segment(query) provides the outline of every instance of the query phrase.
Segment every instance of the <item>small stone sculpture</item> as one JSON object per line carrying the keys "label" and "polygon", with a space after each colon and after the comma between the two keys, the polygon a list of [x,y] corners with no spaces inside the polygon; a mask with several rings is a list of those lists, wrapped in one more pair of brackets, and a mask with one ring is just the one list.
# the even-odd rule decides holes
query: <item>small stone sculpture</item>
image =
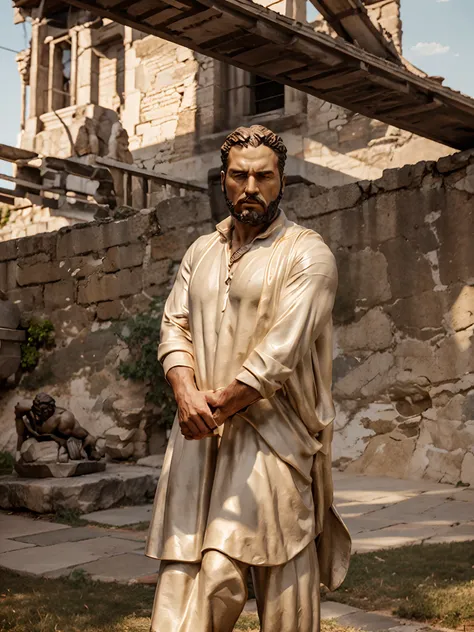
{"label": "small stone sculpture", "polygon": [[54,398],[45,393],[40,393],[34,399],[32,404],[18,403],[15,408],[15,419],[18,438],[15,469],[21,476],[42,477],[52,476],[56,477],[73,476],[103,470],[106,463],[99,463],[101,456],[96,448],[96,439],[81,426],[71,412],[56,405]]}
{"label": "small stone sculpture", "polygon": [[129,164],[133,164],[133,157],[129,149],[129,137],[127,132],[123,127],[120,121],[116,121],[112,126],[108,146],[108,152],[107,157]]}

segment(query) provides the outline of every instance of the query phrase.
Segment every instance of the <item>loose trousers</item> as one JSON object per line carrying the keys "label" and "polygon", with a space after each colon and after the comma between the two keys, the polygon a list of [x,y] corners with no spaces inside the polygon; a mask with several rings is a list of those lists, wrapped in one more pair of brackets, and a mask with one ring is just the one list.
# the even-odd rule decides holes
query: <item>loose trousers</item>
{"label": "loose trousers", "polygon": [[248,598],[247,579],[249,569],[252,574],[262,632],[320,632],[320,587],[318,561],[315,544],[313,542],[290,561],[282,565],[269,567],[255,566],[251,567],[243,563],[232,559],[217,550],[206,550],[200,563],[161,562],[153,610],[151,632],[232,632]]}

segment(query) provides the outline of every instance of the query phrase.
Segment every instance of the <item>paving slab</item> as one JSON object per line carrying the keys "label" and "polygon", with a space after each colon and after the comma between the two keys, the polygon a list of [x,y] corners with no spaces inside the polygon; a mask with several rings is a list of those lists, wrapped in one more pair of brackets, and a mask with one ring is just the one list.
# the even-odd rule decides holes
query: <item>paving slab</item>
{"label": "paving slab", "polygon": [[130,552],[140,547],[142,543],[111,537],[105,537],[75,542],[67,542],[50,546],[40,547],[35,547],[24,550],[8,552],[0,555],[0,566],[17,571],[37,575],[41,575],[62,568],[67,568],[84,564],[115,555]]}
{"label": "paving slab", "polygon": [[153,508],[153,504],[147,504],[128,507],[122,507],[104,510],[85,514],[82,518],[87,521],[115,526],[121,526],[137,524],[143,522],[148,522],[151,518]]}
{"label": "paving slab", "polygon": [[23,536],[62,530],[71,528],[69,526],[51,522],[44,520],[35,520],[30,517],[26,517],[14,515],[9,515],[0,511],[0,533],[2,538],[17,538]]}
{"label": "paving slab", "polygon": [[384,630],[388,630],[399,625],[399,620],[395,619],[391,617],[374,613],[370,613],[359,611],[354,613],[345,615],[338,618],[337,621],[338,625],[345,627],[352,627],[367,631],[368,632],[380,632]]}
{"label": "paving slab", "polygon": [[474,504],[467,502],[451,501],[447,501],[422,513],[427,519],[438,524],[444,524],[448,525],[456,523],[454,522],[470,521],[474,520]]}
{"label": "paving slab", "polygon": [[424,541],[428,544],[446,543],[457,542],[474,541],[474,521],[471,522],[453,526],[446,530],[441,531],[431,538]]}
{"label": "paving slab", "polygon": [[31,544],[20,542],[13,540],[0,537],[0,554],[6,552],[20,550],[26,548],[30,548],[34,545]]}
{"label": "paving slab", "polygon": [[362,612],[360,609],[344,604],[332,601],[325,601],[321,603],[321,618],[326,620],[331,619],[339,619],[340,617],[358,612]]}
{"label": "paving slab", "polygon": [[18,541],[28,543],[39,546],[50,546],[67,542],[74,542],[112,535],[109,532],[103,529],[91,527],[75,527],[64,530],[56,531],[33,535],[23,536],[19,538],[14,538]]}
{"label": "paving slab", "polygon": [[[80,568],[91,576],[92,580],[108,582],[130,583],[138,579],[158,572],[160,565],[160,561],[148,558],[143,554],[126,553],[83,564],[74,568]],[[48,577],[57,577],[67,575],[71,572],[70,568],[66,569],[61,569],[47,574]]]}

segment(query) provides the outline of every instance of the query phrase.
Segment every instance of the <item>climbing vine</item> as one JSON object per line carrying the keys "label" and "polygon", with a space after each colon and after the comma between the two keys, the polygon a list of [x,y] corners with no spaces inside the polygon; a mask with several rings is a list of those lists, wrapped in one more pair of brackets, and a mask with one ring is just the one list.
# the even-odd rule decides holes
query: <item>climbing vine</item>
{"label": "climbing vine", "polygon": [[160,332],[164,303],[163,298],[154,298],[146,311],[132,317],[123,323],[116,325],[116,334],[127,346],[130,354],[127,360],[122,361],[118,369],[122,377],[138,382],[142,382],[148,385],[147,400],[161,408],[160,424],[171,427],[175,414],[176,406],[172,390],[165,378],[161,364],[157,358],[157,351],[160,340]]}

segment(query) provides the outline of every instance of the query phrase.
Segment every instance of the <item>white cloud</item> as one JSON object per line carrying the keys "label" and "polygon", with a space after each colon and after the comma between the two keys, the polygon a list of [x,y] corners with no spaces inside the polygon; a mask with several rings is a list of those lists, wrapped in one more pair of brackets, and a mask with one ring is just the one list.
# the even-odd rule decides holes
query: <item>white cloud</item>
{"label": "white cloud", "polygon": [[438,42],[419,42],[410,49],[414,52],[424,56],[429,56],[448,53],[450,50],[450,45],[443,45]]}
{"label": "white cloud", "polygon": [[449,2],[451,0],[437,0],[438,4],[439,3]]}

